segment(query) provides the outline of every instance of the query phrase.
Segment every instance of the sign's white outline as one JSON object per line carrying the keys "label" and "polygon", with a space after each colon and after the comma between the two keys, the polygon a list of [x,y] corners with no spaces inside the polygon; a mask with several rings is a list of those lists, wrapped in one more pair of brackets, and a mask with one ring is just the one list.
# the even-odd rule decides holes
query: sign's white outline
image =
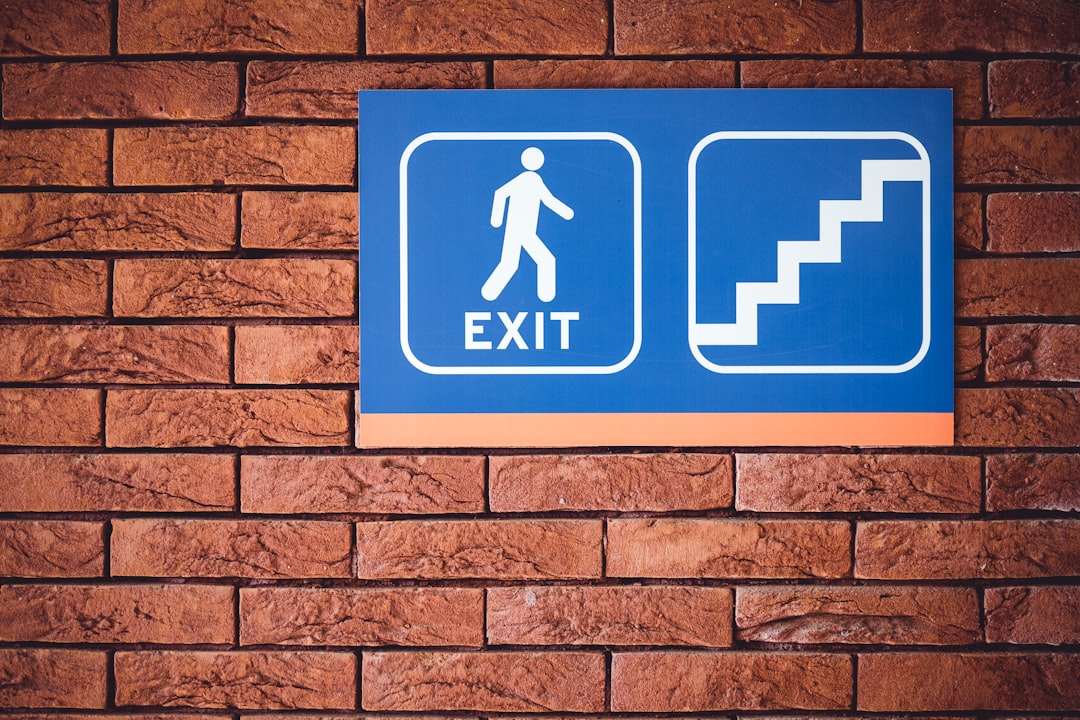
{"label": "sign's white outline", "polygon": [[[926,149],[918,139],[907,133],[898,131],[719,131],[708,135],[698,142],[691,153],[688,165],[688,338],[691,352],[700,365],[713,372],[727,374],[897,374],[909,371],[921,363],[929,351],[931,334],[930,160]],[[699,344],[693,341],[697,324],[696,223],[696,167],[699,156],[706,147],[719,140],[789,140],[899,140],[911,145],[925,165],[925,176],[922,183],[922,341],[916,354],[906,362],[895,365],[724,365],[712,362],[703,355]]]}
{"label": "sign's white outline", "polygon": [[[642,341],[642,228],[641,221],[642,173],[640,157],[634,145],[622,135],[610,132],[428,132],[413,139],[403,152],[399,165],[400,281],[400,345],[410,365],[425,373],[435,375],[567,375],[614,374],[628,367],[638,355]],[[634,269],[634,337],[631,349],[623,359],[613,365],[603,366],[437,366],[422,362],[411,349],[408,338],[408,323],[407,176],[409,159],[421,145],[434,141],[459,141],[464,140],[536,141],[581,140],[604,140],[616,143],[626,150],[632,161],[634,174],[633,183],[634,206],[633,211],[634,233],[633,243]]]}

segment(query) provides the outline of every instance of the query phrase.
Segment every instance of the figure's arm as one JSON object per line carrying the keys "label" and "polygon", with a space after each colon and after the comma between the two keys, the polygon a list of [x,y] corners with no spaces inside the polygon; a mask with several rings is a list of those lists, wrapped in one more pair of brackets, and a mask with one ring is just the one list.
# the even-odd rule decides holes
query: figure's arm
{"label": "figure's arm", "polygon": [[490,223],[492,227],[499,227],[503,224],[505,208],[509,194],[509,182],[496,190],[494,194]]}
{"label": "figure's arm", "polygon": [[574,217],[574,213],[573,209],[555,197],[545,185],[541,184],[542,191],[541,200],[545,205],[565,220],[570,220]]}

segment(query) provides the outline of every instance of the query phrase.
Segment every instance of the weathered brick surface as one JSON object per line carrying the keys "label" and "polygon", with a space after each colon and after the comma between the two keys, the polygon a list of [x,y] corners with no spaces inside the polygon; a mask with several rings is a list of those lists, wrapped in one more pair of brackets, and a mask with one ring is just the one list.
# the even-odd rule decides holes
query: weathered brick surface
{"label": "weathered brick surface", "polygon": [[349,392],[318,390],[175,390],[148,389],[111,391],[107,396],[106,417],[106,437],[108,447],[323,446],[348,444],[351,401]]}
{"label": "weathered brick surface", "polygon": [[1073,586],[1037,586],[1024,587],[988,588],[985,592],[986,634],[987,642],[1023,644],[1053,644],[1057,645],[1080,642],[1080,588]]}
{"label": "weathered brick surface", "polygon": [[667,519],[613,519],[608,522],[606,574],[615,577],[728,577],[737,578],[752,577],[771,578],[842,577],[849,573],[851,565],[849,549],[850,528],[847,522],[823,521]]}
{"label": "weathered brick surface", "polygon": [[698,510],[732,506],[732,463],[729,455],[683,454],[657,455],[589,456],[518,456],[492,457],[489,463],[491,509],[496,512],[538,512],[558,510],[609,510],[632,511]]}
{"label": "weathered brick surface", "polygon": [[1074,447],[1080,444],[1080,391],[1074,388],[966,388],[956,391],[956,439],[958,444],[968,446],[1009,447]]}
{"label": "weathered brick surface", "polygon": [[104,652],[60,649],[0,649],[0,708],[105,708],[107,701],[106,677],[108,658]]}
{"label": "weathered brick surface", "polygon": [[975,126],[957,127],[955,135],[956,178],[957,184],[1067,184],[1080,182],[1080,170],[1072,160],[1080,151],[1080,127],[1074,126]]}
{"label": "weathered brick surface", "polygon": [[10,0],[0,4],[0,56],[75,55],[108,55],[110,48],[110,0]]}
{"label": "weathered brick surface", "polygon": [[232,53],[236,52],[302,54],[356,53],[359,48],[359,28],[360,0],[316,0],[312,2],[276,2],[272,0],[234,0],[224,4],[208,0],[119,0],[118,21],[118,48],[122,54],[193,53]]}
{"label": "weathered brick surface", "polygon": [[986,503],[988,511],[1003,511],[1019,509],[1033,509],[1074,511],[1080,509],[1080,455],[1070,454],[1006,454],[987,457],[986,465]]}
{"label": "weathered brick surface", "polygon": [[113,309],[116,316],[129,317],[337,317],[348,316],[355,312],[356,263],[348,260],[312,259],[213,260],[188,259],[119,260],[115,263]]}
{"label": "weathered brick surface", "polygon": [[95,118],[177,120],[210,120],[231,118],[239,109],[240,70],[236,63],[219,63],[196,61],[169,61],[152,63],[57,63],[8,65],[4,71],[3,108],[5,119],[49,119],[72,120]]}
{"label": "weathered brick surface", "polygon": [[105,315],[107,308],[108,278],[108,263],[101,260],[21,258],[17,259],[0,259],[0,317],[84,317]]}
{"label": "weathered brick surface", "polygon": [[988,70],[990,112],[993,117],[1080,118],[1080,84],[1074,79],[1080,71],[1080,62],[1066,62],[1036,59],[1021,59],[990,62]]}
{"label": "weathered brick surface", "polygon": [[651,586],[647,587],[530,587],[492,588],[487,591],[487,637],[489,643],[499,645],[683,645],[725,647],[731,645],[732,592],[725,588]]}
{"label": "weathered brick surface", "polygon": [[356,547],[358,574],[361,579],[430,578],[496,578],[503,580],[577,578],[599,578],[601,571],[601,522],[594,520],[502,520],[498,521],[423,521],[361,522],[356,525]]}
{"label": "weathered brick surface", "polygon": [[224,194],[197,193],[140,194],[60,193],[12,193],[0,195],[0,250],[53,251],[223,251],[232,249],[235,239],[236,197]]}
{"label": "weathered brick surface", "polygon": [[864,49],[870,52],[930,53],[966,50],[1006,53],[1057,52],[1080,53],[1080,8],[1069,0],[1011,0],[1006,3],[988,2],[984,0],[951,0],[945,3],[934,0],[865,0],[863,11],[864,33]]}
{"label": "weathered brick surface", "polygon": [[295,250],[355,250],[358,240],[358,201],[355,192],[281,192],[246,192],[243,197],[241,245],[247,248],[265,248]]}
{"label": "weathered brick surface", "polygon": [[357,91],[371,89],[483,88],[486,82],[486,68],[482,62],[426,62],[408,63],[363,61],[349,62],[315,62],[258,61],[248,64],[246,115],[254,117],[297,118],[340,118],[353,119],[357,117]]}
{"label": "weathered brick surface", "polygon": [[230,379],[230,345],[228,329],[224,327],[189,326],[114,326],[13,325],[0,327],[0,345],[8,352],[8,365],[0,365],[0,382],[82,383],[228,383]]}
{"label": "weathered brick surface", "polygon": [[5,642],[22,641],[70,643],[164,643],[171,644],[232,643],[234,622],[232,606],[233,589],[228,587],[170,585],[67,586],[36,585],[0,585],[0,640]]}
{"label": "weathered brick surface", "polygon": [[108,181],[107,173],[109,146],[107,130],[79,128],[49,128],[45,129],[0,129],[0,186],[105,186]]}
{"label": "weathered brick surface", "polygon": [[1010,324],[1006,325],[993,325],[987,328],[987,348],[986,379],[991,382],[1010,381],[1080,381],[1080,326],[1064,324]]}
{"label": "weathered brick surface", "polygon": [[988,238],[987,249],[992,252],[1010,253],[1061,252],[1080,252],[1080,192],[1035,192],[1031,193],[995,193],[988,196],[986,209]]}
{"label": "weathered brick surface", "polygon": [[377,711],[465,710],[499,712],[599,712],[604,708],[604,655],[598,653],[570,652],[510,653],[506,652],[462,653],[415,652],[409,653],[374,652],[364,655],[361,693],[363,709]]}
{"label": "weathered brick surface", "polygon": [[983,350],[983,333],[980,328],[968,326],[956,326],[954,333],[954,371],[956,383],[978,380],[982,372],[984,363]]}
{"label": "weathered brick surface", "polygon": [[244,645],[278,644],[286,645],[375,646],[379,645],[412,646],[478,646],[482,644],[484,631],[483,590],[462,588],[391,588],[381,589],[307,588],[252,588],[240,590],[240,639]]}
{"label": "weathered brick surface", "polygon": [[855,573],[857,577],[896,580],[962,578],[1022,578],[1080,574],[1080,522],[1069,520],[990,520],[984,521],[875,521],[858,524],[855,541]]}
{"label": "weathered brick surface", "polygon": [[236,382],[242,384],[313,384],[328,383],[357,384],[359,376],[359,329],[355,326],[258,326],[236,328],[235,353]]}
{"label": "weathered brick surface", "polygon": [[0,445],[53,446],[92,446],[101,444],[101,392],[94,390],[59,388],[0,388]]}
{"label": "weathered brick surface", "polygon": [[493,0],[483,3],[461,2],[444,2],[440,0],[367,0],[365,7],[366,47],[369,54],[514,54],[599,55],[605,52],[609,21],[606,4],[601,0],[585,0],[551,7],[533,0]]}
{"label": "weathered brick surface", "polygon": [[248,127],[197,127],[120,128],[115,131],[113,176],[116,184],[121,186],[148,185],[350,185],[355,177],[356,145],[356,130],[347,127],[302,126],[252,126]]}
{"label": "weathered brick surface", "polygon": [[234,458],[224,455],[163,455],[153,454],[95,455],[50,453],[0,455],[0,507],[11,512],[159,511],[170,512],[219,512],[235,509]]}
{"label": "weathered brick surface", "polygon": [[0,576],[55,578],[98,577],[104,573],[104,528],[101,523],[66,521],[0,521]]}
{"label": "weathered brick surface", "polygon": [[858,680],[858,709],[866,711],[902,712],[929,710],[939,711],[988,710],[1074,710],[1080,702],[1080,658],[1076,655],[1048,654],[969,654],[891,653],[878,655],[866,654],[859,657]]}
{"label": "weathered brick surface", "polygon": [[350,525],[343,523],[306,521],[121,519],[112,522],[111,549],[111,567],[113,575],[163,577],[328,578],[349,576],[350,542]]}
{"label": "weathered brick surface", "polygon": [[686,712],[736,710],[845,710],[852,701],[852,662],[850,656],[796,653],[775,654],[740,652],[711,653],[693,652],[642,653],[616,653],[613,658],[611,672],[611,705],[614,712]]}
{"label": "weathered brick surface", "polygon": [[979,458],[954,456],[755,454],[736,455],[737,476],[736,507],[741,510],[774,512],[978,512],[981,500],[981,463]]}
{"label": "weathered brick surface", "polygon": [[358,661],[352,653],[330,652],[208,652],[150,651],[146,652],[118,652],[115,657],[116,703],[120,706],[145,706],[260,709],[351,709],[355,707]]}
{"label": "weathered brick surface", "polygon": [[1017,316],[1034,316],[1038,317],[1076,315],[1080,314],[1080,259],[1068,258],[993,258],[974,260],[959,260],[956,264],[955,310],[959,317],[978,318]]}
{"label": "weathered brick surface", "polygon": [[902,586],[827,587],[760,586],[737,588],[735,611],[738,638],[743,641],[783,643],[868,643],[948,645],[973,643],[981,639],[978,596],[973,588],[912,587]]}
{"label": "weathered brick surface", "polygon": [[577,60],[497,60],[494,64],[494,85],[498,88],[725,88],[735,86],[735,62],[715,60],[607,60],[581,59]]}
{"label": "weathered brick surface", "polygon": [[952,88],[954,113],[959,118],[976,119],[983,117],[984,93],[982,63],[968,61],[912,60],[874,60],[847,59],[843,60],[752,60],[741,64],[740,78],[743,87],[801,88],[850,88],[854,87],[921,88]]}
{"label": "weathered brick surface", "polygon": [[263,513],[393,513],[398,514],[477,513],[484,511],[484,461],[482,457],[440,456],[333,457],[329,456],[247,456],[241,460],[241,506],[244,512]]}
{"label": "weathered brick surface", "polygon": [[954,192],[954,243],[958,250],[969,252],[980,252],[984,246],[983,209],[984,203],[982,195],[978,193],[964,192]]}

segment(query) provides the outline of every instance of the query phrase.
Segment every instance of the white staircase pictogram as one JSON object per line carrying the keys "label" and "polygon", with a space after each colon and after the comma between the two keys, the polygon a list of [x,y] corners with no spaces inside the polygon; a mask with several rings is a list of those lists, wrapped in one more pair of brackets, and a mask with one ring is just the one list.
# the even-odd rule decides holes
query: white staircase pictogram
{"label": "white staircase pictogram", "polygon": [[857,200],[820,200],[819,240],[777,242],[777,280],[773,282],[736,282],[736,323],[698,323],[691,326],[692,343],[701,346],[746,346],[758,344],[758,311],[760,305],[800,304],[800,271],[803,264],[841,263],[841,225],[846,222],[883,222],[883,183],[898,181],[929,182],[929,163],[926,158],[897,160],[863,160],[861,164],[861,198]]}

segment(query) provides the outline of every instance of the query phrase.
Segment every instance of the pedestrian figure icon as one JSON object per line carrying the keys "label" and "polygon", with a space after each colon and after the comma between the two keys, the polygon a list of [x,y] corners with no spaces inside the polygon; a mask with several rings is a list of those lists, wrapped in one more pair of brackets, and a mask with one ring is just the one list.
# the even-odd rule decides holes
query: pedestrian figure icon
{"label": "pedestrian figure icon", "polygon": [[526,252],[535,262],[537,270],[537,298],[543,302],[551,302],[556,294],[556,258],[538,235],[537,230],[541,203],[565,220],[572,220],[575,212],[551,193],[537,171],[544,165],[545,156],[538,147],[528,147],[522,152],[520,160],[525,170],[495,191],[490,221],[492,227],[504,226],[504,237],[500,261],[481,289],[481,296],[490,302],[497,299],[518,270],[522,251]]}

